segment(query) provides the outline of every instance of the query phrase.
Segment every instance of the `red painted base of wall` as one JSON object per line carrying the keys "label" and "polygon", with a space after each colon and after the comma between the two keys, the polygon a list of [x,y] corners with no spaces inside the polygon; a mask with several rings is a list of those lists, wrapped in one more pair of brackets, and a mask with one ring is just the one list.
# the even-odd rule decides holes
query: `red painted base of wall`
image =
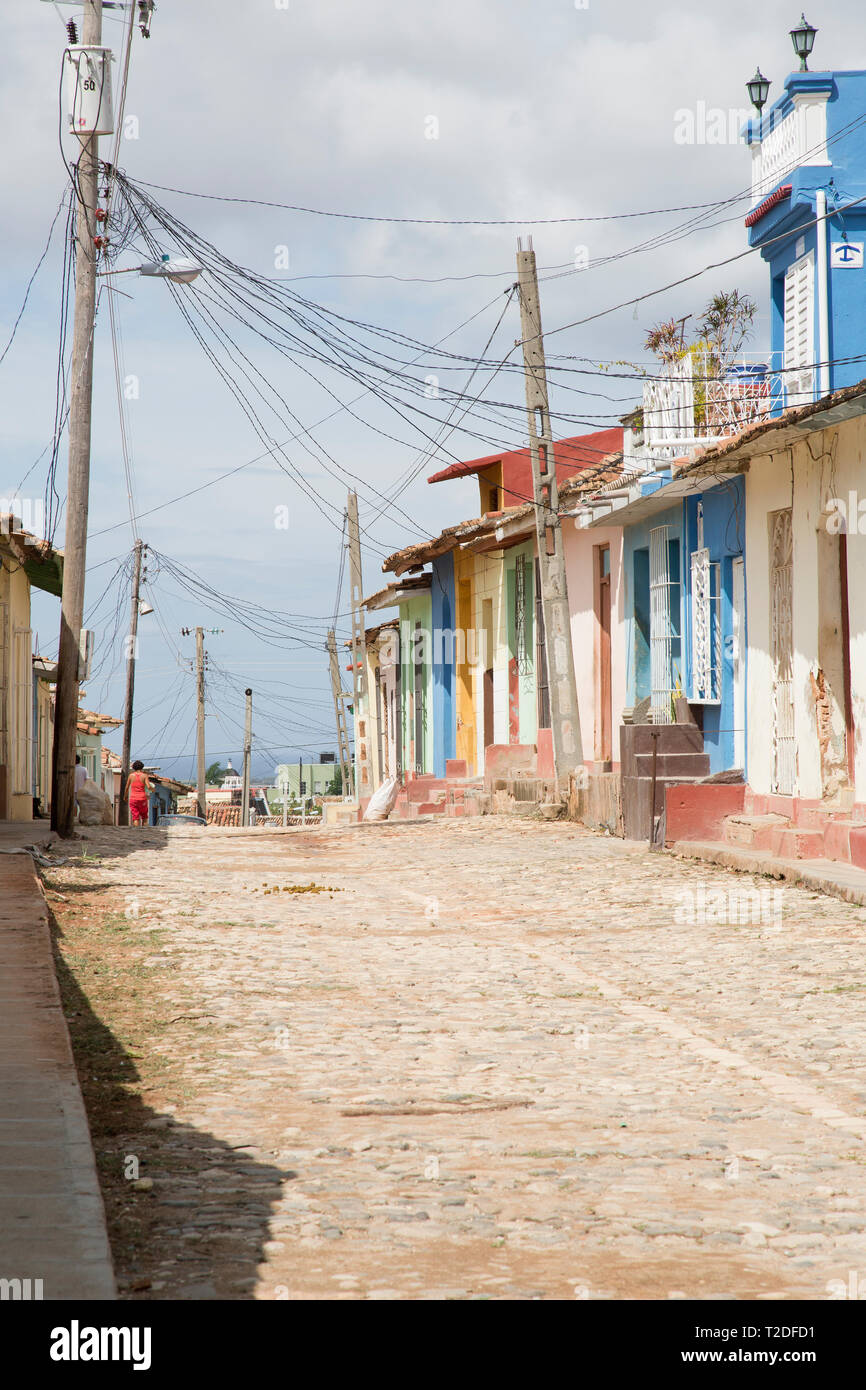
{"label": "red painted base of wall", "polygon": [[541,729],[537,730],[537,776],[541,779],[553,780],[555,772],[552,729]]}
{"label": "red painted base of wall", "polygon": [[743,810],[746,788],[744,784],[709,784],[694,783],[673,786],[666,790],[666,844],[682,840],[711,840],[724,838],[724,819]]}
{"label": "red painted base of wall", "polygon": [[719,784],[695,784],[670,787],[667,794],[666,843],[682,840],[701,840],[721,842],[777,858],[804,860],[829,860],[866,869],[866,805],[856,803],[847,808],[840,804],[776,794],[756,793],[748,787]]}
{"label": "red painted base of wall", "polygon": [[534,777],[536,773],[536,754],[534,745],[524,744],[491,744],[485,749],[484,770],[484,782],[489,784],[498,779],[506,779],[522,773]]}

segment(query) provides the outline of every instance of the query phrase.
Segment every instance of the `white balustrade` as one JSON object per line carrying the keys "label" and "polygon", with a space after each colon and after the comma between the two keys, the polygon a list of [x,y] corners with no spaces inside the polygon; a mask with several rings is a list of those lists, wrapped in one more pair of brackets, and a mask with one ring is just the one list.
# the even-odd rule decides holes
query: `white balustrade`
{"label": "white balustrade", "polygon": [[793,109],[781,120],[766,129],[762,139],[752,142],[752,206],[757,205],[782,182],[785,176],[801,165],[818,166],[830,164],[826,144],[826,115],[827,93],[816,93],[812,95],[798,95],[793,98]]}
{"label": "white balustrade", "polygon": [[663,369],[657,377],[645,384],[643,393],[644,447],[657,459],[676,457],[695,445],[720,441],[792,403],[801,404],[803,400],[788,402],[782,363],[771,363],[766,356],[741,357],[718,372],[711,357],[704,352],[694,351]]}

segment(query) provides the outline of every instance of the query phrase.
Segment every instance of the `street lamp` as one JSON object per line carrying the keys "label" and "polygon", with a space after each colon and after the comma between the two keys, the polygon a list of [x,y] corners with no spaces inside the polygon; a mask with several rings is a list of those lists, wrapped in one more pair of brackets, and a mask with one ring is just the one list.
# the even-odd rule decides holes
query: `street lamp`
{"label": "street lamp", "polygon": [[801,12],[801,20],[799,26],[789,31],[795,51],[800,60],[801,65],[800,72],[808,71],[807,60],[812,51],[817,30],[806,21],[805,16]]}
{"label": "street lamp", "polygon": [[147,276],[155,276],[168,279],[177,283],[189,283],[196,279],[204,267],[197,261],[189,258],[179,257],[173,257],[165,253],[159,261],[139,267],[140,274]]}
{"label": "street lamp", "polygon": [[759,68],[757,68],[754,76],[746,85],[750,101],[757,110],[760,116],[768,97],[770,81],[764,77]]}
{"label": "street lamp", "polygon": [[114,275],[128,273],[138,273],[145,276],[164,278],[176,283],[188,284],[195,280],[204,268],[199,262],[191,258],[177,257],[164,254],[159,261],[138,266],[100,272],[100,276]]}

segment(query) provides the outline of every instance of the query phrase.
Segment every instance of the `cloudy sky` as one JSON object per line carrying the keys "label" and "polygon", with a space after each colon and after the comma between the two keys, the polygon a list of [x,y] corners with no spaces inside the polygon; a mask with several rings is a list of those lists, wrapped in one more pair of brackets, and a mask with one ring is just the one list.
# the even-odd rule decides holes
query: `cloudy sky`
{"label": "cloudy sky", "polygon": [[[519,232],[534,234],[546,332],[601,313],[550,338],[547,351],[585,360],[578,391],[553,391],[560,435],[605,427],[638,400],[637,385],[602,370],[608,363],[645,361],[643,335],[658,319],[698,312],[715,291],[736,287],[754,294],[761,310],[752,348],[765,347],[767,286],[764,264],[752,256],[634,306],[603,312],[744,249],[747,198],[709,216],[690,234],[652,249],[635,249],[688,220],[689,212],[620,216],[732,200],[749,186],[749,152],[734,140],[716,141],[720,123],[735,132],[756,63],[772,79],[772,99],[795,64],[788,31],[799,19],[792,4],[702,6],[617,0],[437,0],[315,0],[210,0],[207,5],[160,0],[149,40],[134,36],[120,164],[132,180],[214,197],[154,192],[164,208],[242,267],[273,277],[334,313],[390,329],[470,357],[481,352],[504,308]],[[194,686],[183,627],[222,628],[209,636],[208,760],[240,757],[244,685],[254,687],[255,778],[266,778],[277,760],[308,758],[335,746],[323,637],[336,604],[346,471],[359,476],[366,590],[381,586],[381,555],[476,512],[475,481],[426,486],[426,476],[444,463],[520,442],[517,416],[507,437],[496,423],[464,421],[475,433],[444,430],[434,464],[424,457],[435,422],[410,410],[399,416],[335,371],[310,375],[259,339],[240,344],[310,434],[286,449],[306,491],[270,455],[194,338],[165,285],[131,275],[116,282],[124,380],[136,378],[127,408],[139,534],[155,551],[192,571],[214,589],[292,616],[269,642],[187,593],[151,556],[147,594],[157,612],[141,621],[134,754],[186,777],[194,766]],[[68,180],[59,148],[72,158],[74,141],[60,131],[58,91],[65,32],[56,5],[37,0],[4,5],[4,175],[0,349],[5,345]],[[97,633],[96,672],[87,689],[87,706],[122,714],[124,629],[128,621],[128,581],[118,570],[133,542],[122,459],[106,293],[101,298],[97,327],[87,604]],[[62,215],[0,374],[3,445],[0,496],[42,497],[53,425],[63,240]],[[863,21],[852,0],[808,11],[818,29],[813,68],[862,63],[851,44]],[[510,222],[494,226],[420,225],[324,216],[221,200],[250,199],[370,217]],[[39,594],[33,612],[42,653],[56,650],[59,603]],[[498,361],[519,335],[519,312],[512,302],[487,354]],[[104,42],[121,52],[120,12],[107,10]],[[520,402],[518,377],[497,380],[494,399]],[[400,506],[376,517],[384,494]],[[442,422],[448,405],[422,402]],[[399,491],[400,477],[421,465],[413,482]],[[207,293],[207,272],[186,294]],[[57,475],[64,491],[66,438]],[[288,438],[271,416],[270,438]],[[117,263],[140,262],[134,246]]]}

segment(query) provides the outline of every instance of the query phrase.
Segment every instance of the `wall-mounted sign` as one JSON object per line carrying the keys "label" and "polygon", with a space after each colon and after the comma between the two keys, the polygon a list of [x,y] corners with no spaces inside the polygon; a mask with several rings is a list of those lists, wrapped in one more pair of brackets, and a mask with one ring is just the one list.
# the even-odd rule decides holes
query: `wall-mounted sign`
{"label": "wall-mounted sign", "polygon": [[835,269],[848,268],[863,268],[864,262],[864,242],[841,242],[831,243],[831,267]]}

